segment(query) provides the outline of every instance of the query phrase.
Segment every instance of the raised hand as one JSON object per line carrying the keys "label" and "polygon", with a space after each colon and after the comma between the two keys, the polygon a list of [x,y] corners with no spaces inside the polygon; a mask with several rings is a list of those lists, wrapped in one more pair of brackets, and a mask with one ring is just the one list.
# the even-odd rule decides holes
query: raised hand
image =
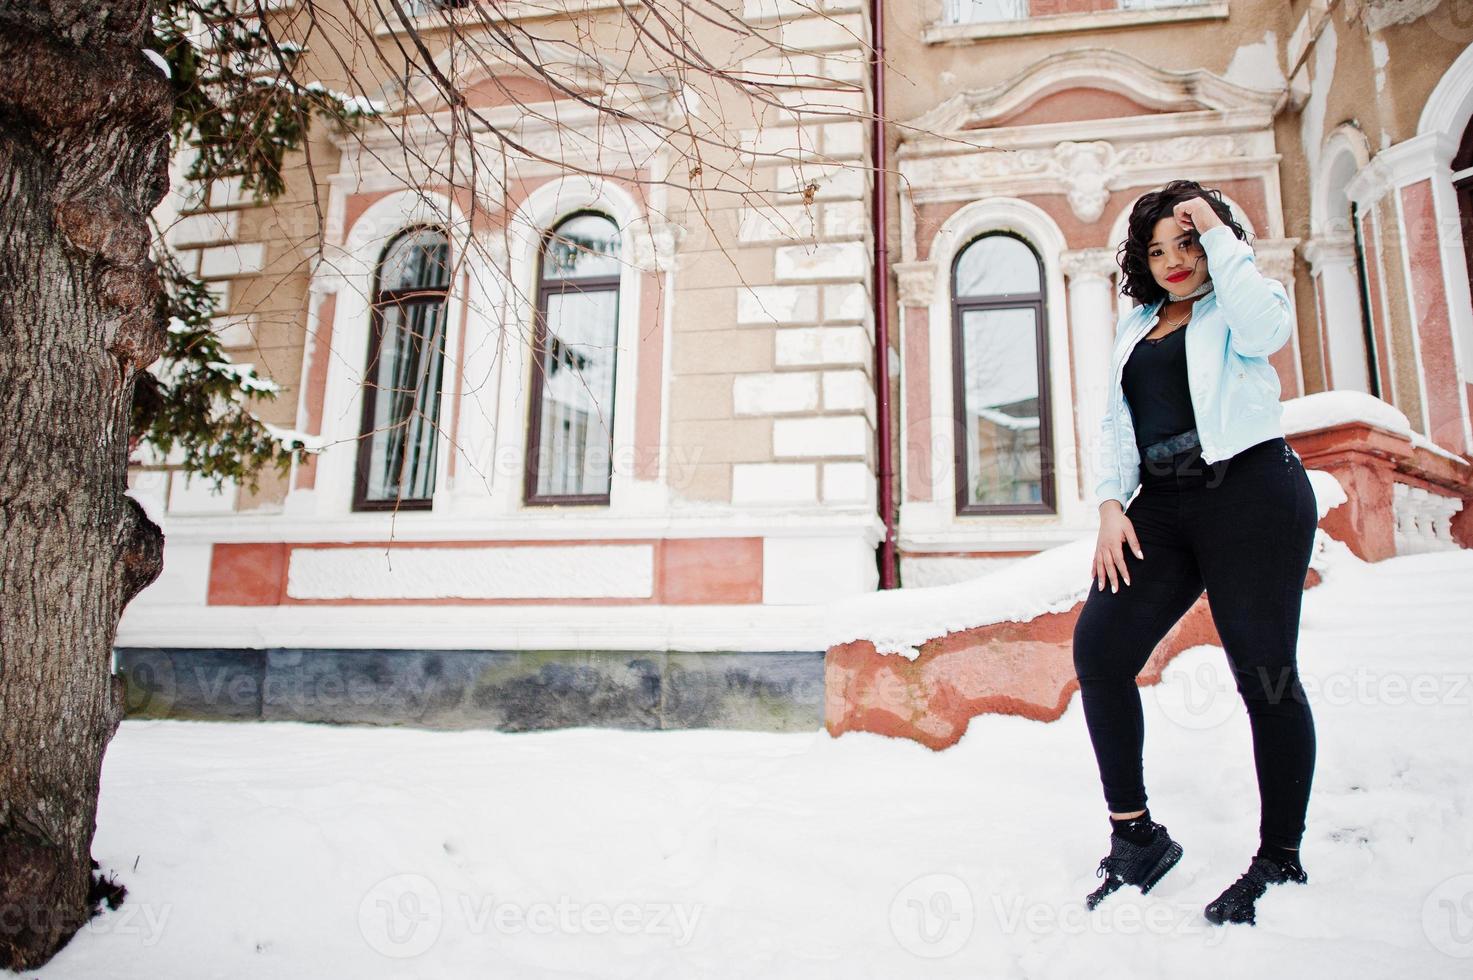
{"label": "raised hand", "polygon": [[1195,231],[1199,234],[1224,224],[1208,202],[1201,195],[1177,203],[1173,209],[1173,216],[1184,230]]}

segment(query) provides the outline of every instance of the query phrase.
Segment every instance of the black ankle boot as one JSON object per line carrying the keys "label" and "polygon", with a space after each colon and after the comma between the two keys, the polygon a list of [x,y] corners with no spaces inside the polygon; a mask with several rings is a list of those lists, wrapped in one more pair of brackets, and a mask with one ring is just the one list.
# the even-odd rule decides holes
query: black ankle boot
{"label": "black ankle boot", "polygon": [[1086,907],[1092,910],[1107,896],[1126,884],[1138,886],[1143,894],[1148,892],[1179,860],[1183,852],[1181,846],[1170,837],[1165,826],[1151,821],[1149,839],[1143,844],[1136,843],[1118,833],[1111,833],[1111,853],[1100,862],[1096,875],[1105,877],[1104,882],[1085,899]]}
{"label": "black ankle boot", "polygon": [[1204,909],[1204,915],[1212,924],[1237,923],[1255,924],[1255,902],[1264,895],[1269,885],[1290,882],[1303,884],[1308,882],[1308,875],[1295,860],[1282,863],[1259,854],[1254,856],[1247,871]]}

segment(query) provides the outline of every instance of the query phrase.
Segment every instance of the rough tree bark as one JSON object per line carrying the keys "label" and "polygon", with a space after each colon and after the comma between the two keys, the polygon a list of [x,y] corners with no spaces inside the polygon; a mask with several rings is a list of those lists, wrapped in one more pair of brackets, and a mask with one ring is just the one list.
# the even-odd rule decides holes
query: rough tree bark
{"label": "rough tree bark", "polygon": [[121,685],[111,677],[111,650],[122,609],[161,569],[162,533],[125,494],[129,409],[136,377],[161,352],[165,327],[154,310],[160,283],[149,259],[147,216],[167,191],[168,128],[173,96],[167,79],[140,51],[149,28],[149,2],[98,3],[87,0],[0,1],[0,966],[24,970],[48,961],[93,914],[91,856],[103,753],[122,715]]}

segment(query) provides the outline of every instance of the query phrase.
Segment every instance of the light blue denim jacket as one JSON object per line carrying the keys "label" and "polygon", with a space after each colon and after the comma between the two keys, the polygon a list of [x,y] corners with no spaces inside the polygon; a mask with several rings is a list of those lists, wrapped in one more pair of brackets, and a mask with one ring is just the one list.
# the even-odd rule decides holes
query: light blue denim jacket
{"label": "light blue denim jacket", "polygon": [[[1285,345],[1295,326],[1285,287],[1258,272],[1252,248],[1223,224],[1200,235],[1214,289],[1196,301],[1186,328],[1185,349],[1190,394],[1205,462],[1217,462],[1265,440],[1283,435],[1280,379],[1267,357]],[[1123,366],[1137,342],[1157,323],[1164,298],[1122,315],[1117,323],[1112,356],[1112,384],[1093,450],[1096,507],[1111,498],[1126,504],[1140,484],[1140,460],[1132,417],[1122,386]]]}

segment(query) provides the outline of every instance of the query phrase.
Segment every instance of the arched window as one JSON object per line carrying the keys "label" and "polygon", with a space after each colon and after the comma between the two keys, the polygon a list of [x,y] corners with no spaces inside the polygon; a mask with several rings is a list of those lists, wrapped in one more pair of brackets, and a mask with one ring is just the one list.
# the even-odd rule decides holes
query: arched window
{"label": "arched window", "polygon": [[428,509],[431,505],[435,479],[436,440],[445,344],[445,310],[449,279],[447,237],[437,228],[417,228],[402,233],[389,244],[377,266],[354,498],[355,510]]}
{"label": "arched window", "polygon": [[1326,346],[1328,387],[1366,392],[1380,397],[1377,354],[1358,208],[1346,191],[1360,167],[1359,158],[1344,139],[1324,153],[1318,213],[1314,214],[1315,236],[1304,253],[1312,258],[1322,335]]}
{"label": "arched window", "polygon": [[1458,204],[1465,260],[1471,283],[1473,280],[1473,120],[1471,120],[1461,135],[1459,148],[1451,164],[1453,186]]}
{"label": "arched window", "polygon": [[528,445],[524,494],[527,503],[609,503],[619,297],[619,229],[609,217],[595,212],[581,212],[564,219],[544,237],[540,254],[534,334]]}
{"label": "arched window", "polygon": [[1046,315],[1042,264],[1030,245],[1011,233],[988,233],[972,241],[957,255],[952,272],[957,513],[1052,513],[1055,505],[1047,371]]}

